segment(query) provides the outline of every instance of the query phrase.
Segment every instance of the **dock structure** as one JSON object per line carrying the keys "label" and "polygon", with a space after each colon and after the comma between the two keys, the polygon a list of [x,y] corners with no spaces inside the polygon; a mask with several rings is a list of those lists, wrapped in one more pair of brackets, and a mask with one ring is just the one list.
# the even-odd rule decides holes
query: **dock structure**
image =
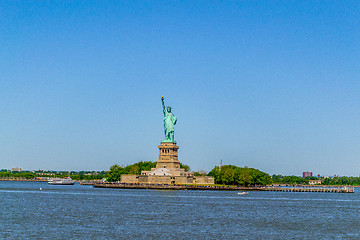
{"label": "dock structure", "polygon": [[108,188],[131,189],[145,189],[168,190],[218,190],[237,191],[241,190],[242,191],[259,191],[260,189],[261,188],[249,187],[245,187],[225,186],[203,185],[197,185],[175,184],[152,184],[144,183],[146,184],[140,183],[96,183],[98,184],[93,184],[93,187],[98,188]]}
{"label": "dock structure", "polygon": [[290,192],[315,192],[338,193],[354,193],[354,187],[352,186],[327,187],[325,186],[313,187],[305,186],[283,187],[252,187],[230,186],[204,185],[191,185],[169,184],[145,184],[115,183],[95,183],[92,185],[96,188],[109,188],[132,189],[146,189],[169,190],[214,190],[237,191],[267,191]]}
{"label": "dock structure", "polygon": [[312,187],[307,186],[296,186],[292,187],[267,187],[263,189],[266,191],[271,191],[290,192],[316,192],[335,193],[354,193],[354,186],[339,186],[335,187],[325,186],[317,186],[315,187],[311,186]]}

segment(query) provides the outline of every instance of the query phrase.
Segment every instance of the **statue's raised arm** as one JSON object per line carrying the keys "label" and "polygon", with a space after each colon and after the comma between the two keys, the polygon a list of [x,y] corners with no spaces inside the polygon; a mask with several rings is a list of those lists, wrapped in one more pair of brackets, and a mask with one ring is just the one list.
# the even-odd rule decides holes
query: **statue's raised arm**
{"label": "statue's raised arm", "polygon": [[165,109],[164,98],[164,96],[162,96],[161,101],[162,101],[163,111],[164,113]]}
{"label": "statue's raised arm", "polygon": [[174,126],[177,122],[177,119],[171,111],[171,107],[169,107],[169,106],[165,108],[164,100],[164,96],[163,95],[161,99],[162,101],[163,110],[164,118],[164,124],[165,140],[161,141],[164,142],[171,142],[176,143],[174,139]]}

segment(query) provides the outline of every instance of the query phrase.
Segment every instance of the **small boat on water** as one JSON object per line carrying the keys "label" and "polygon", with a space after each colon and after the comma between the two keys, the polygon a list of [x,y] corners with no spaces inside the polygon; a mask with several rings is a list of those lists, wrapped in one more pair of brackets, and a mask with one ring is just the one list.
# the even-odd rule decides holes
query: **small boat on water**
{"label": "small boat on water", "polygon": [[244,195],[248,194],[248,192],[238,192],[238,195]]}
{"label": "small boat on water", "polygon": [[53,178],[48,181],[48,184],[53,185],[74,185],[74,180],[73,180],[70,178]]}

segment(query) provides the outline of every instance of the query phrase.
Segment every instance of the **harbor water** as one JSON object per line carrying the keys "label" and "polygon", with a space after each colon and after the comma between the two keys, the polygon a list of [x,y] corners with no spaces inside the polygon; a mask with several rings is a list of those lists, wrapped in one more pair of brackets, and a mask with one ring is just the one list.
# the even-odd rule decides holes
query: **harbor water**
{"label": "harbor water", "polygon": [[353,194],[335,193],[277,192],[250,192],[244,195],[240,195],[235,191],[183,191],[128,189],[112,189],[94,188],[90,186],[82,186],[77,183],[72,186],[57,186],[49,185],[45,182],[16,182],[0,181],[0,239],[360,239],[360,189],[356,188]]}

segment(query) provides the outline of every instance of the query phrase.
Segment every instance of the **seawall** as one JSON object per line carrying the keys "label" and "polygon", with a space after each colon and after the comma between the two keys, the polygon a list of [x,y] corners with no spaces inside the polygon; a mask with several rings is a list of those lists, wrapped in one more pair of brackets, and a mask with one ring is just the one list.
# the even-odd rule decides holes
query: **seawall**
{"label": "seawall", "polygon": [[157,184],[140,184],[118,183],[95,183],[92,185],[96,188],[107,188],[130,189],[146,189],[169,190],[215,190],[222,191],[220,190],[231,191],[270,191],[293,192],[312,192],[335,193],[354,193],[354,186],[348,186],[328,187],[294,187],[290,188],[276,187],[252,187],[230,186],[204,185],[179,185]]}

